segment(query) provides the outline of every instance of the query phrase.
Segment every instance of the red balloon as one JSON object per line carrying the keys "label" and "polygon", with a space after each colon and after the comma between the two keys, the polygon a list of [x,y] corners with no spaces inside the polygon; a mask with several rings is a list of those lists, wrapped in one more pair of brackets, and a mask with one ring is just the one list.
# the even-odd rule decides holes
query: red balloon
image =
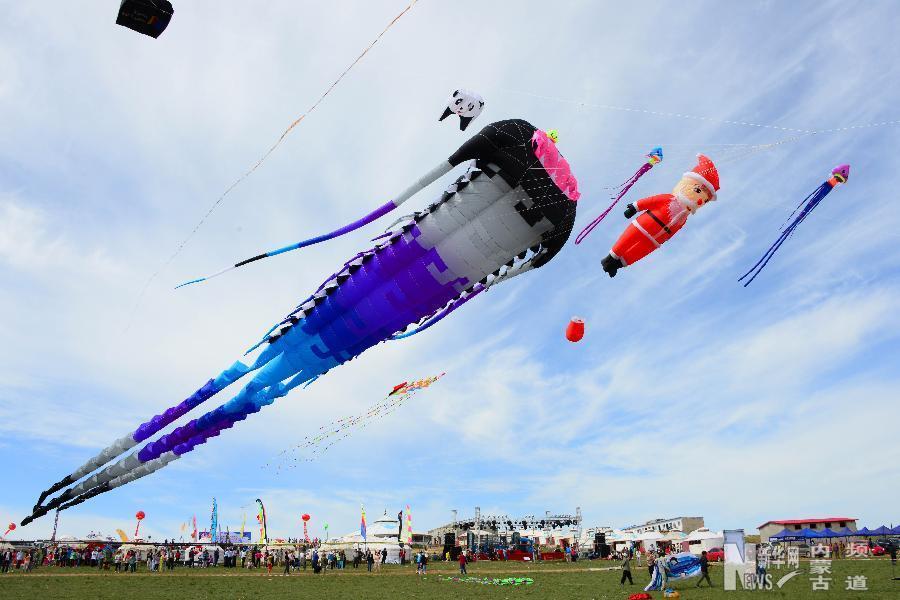
{"label": "red balloon", "polygon": [[143,520],[145,517],[145,515],[144,511],[138,511],[135,516],[137,520]]}
{"label": "red balloon", "polygon": [[16,528],[16,524],[14,523],[9,523],[8,528],[9,531],[15,530]]}
{"label": "red balloon", "polygon": [[301,518],[305,522],[310,520],[310,515],[308,514],[303,514]]}
{"label": "red balloon", "polygon": [[579,341],[583,338],[585,331],[585,326],[583,320],[577,317],[573,317],[566,328],[566,339],[573,343]]}

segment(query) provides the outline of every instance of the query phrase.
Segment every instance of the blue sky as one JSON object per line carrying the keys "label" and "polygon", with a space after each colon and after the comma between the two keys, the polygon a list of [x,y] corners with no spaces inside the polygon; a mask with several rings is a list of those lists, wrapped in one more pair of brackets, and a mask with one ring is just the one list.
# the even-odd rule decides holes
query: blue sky
{"label": "blue sky", "polygon": [[[411,504],[417,529],[447,522],[451,511],[520,514],[583,510],[586,524],[620,526],[660,516],[703,515],[711,527],[755,527],[767,519],[839,514],[877,525],[900,518],[884,498],[897,497],[900,450],[890,429],[898,422],[900,239],[896,189],[898,124],[833,130],[900,119],[898,49],[891,43],[900,22],[891,2],[600,3],[584,2],[449,3],[421,0],[257,172],[235,189],[131,312],[142,286],[224,189],[265,151],[401,9],[404,2],[178,2],[170,29],[156,41],[113,25],[116,2],[0,3],[0,342],[0,446],[5,464],[0,519],[20,520],[41,490],[153,414],[179,401],[223,368],[388,223],[176,293],[172,285],[254,254],[331,229],[370,211],[452,152],[466,138],[451,121],[436,122],[448,93],[459,86],[478,90],[487,104],[475,127],[510,116],[560,131],[560,148],[572,164],[582,189],[577,230],[607,205],[609,190],[633,173],[650,147],[663,145],[667,159],[636,185],[628,198],[668,192],[700,151],[717,161],[722,184],[718,202],[700,211],[664,249],[610,281],[598,264],[627,222],[616,211],[580,246],[569,245],[547,267],[494,289],[421,336],[377,347],[253,417],[161,472],[62,514],[60,534],[128,528],[137,509],[146,511],[145,533],[168,538],[194,513],[202,525],[216,496],[222,525],[237,527],[256,496],[265,499],[274,535],[298,535],[303,511],[338,533],[356,528],[362,502],[370,517]],[[322,460],[276,474],[262,466],[325,423],[365,409],[398,382],[442,371],[448,376],[395,413],[330,450]],[[851,182],[833,192],[747,290],[735,281],[769,246],[787,215],[838,163],[851,163]],[[586,318],[587,336],[577,346],[564,341],[563,328],[573,314]],[[49,516],[16,532],[29,537],[49,534]],[[422,207],[438,193],[440,183],[409,202]]]}

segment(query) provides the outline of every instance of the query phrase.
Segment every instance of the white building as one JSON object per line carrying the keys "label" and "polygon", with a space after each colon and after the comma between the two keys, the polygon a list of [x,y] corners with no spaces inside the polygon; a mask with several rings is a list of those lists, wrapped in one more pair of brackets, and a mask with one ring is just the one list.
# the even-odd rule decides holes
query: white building
{"label": "white building", "polygon": [[635,525],[623,528],[621,532],[636,534],[638,535],[655,531],[665,534],[672,530],[684,532],[691,532],[705,526],[703,517],[675,517],[667,519],[655,519],[647,522],[641,525]]}

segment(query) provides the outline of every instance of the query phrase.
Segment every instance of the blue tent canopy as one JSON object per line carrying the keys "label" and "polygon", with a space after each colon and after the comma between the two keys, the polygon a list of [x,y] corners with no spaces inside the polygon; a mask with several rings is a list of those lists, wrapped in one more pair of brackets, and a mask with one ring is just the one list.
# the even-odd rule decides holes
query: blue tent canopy
{"label": "blue tent canopy", "polygon": [[900,525],[898,525],[891,530],[891,533],[894,535],[900,535]]}
{"label": "blue tent canopy", "polygon": [[872,535],[871,531],[866,527],[862,527],[864,528],[857,530],[856,535],[864,536],[868,536]]}
{"label": "blue tent canopy", "polygon": [[820,533],[816,531],[809,528],[805,528],[795,533],[796,535],[801,536],[806,539],[819,538],[824,537]]}
{"label": "blue tent canopy", "polygon": [[875,536],[880,535],[888,535],[890,534],[892,530],[883,525],[876,529],[871,531],[871,535]]}
{"label": "blue tent canopy", "polygon": [[827,528],[818,533],[818,537],[827,538],[843,537],[846,535],[835,531],[829,528]]}
{"label": "blue tent canopy", "polygon": [[835,532],[837,537],[850,537],[858,534],[847,527],[843,527]]}
{"label": "blue tent canopy", "polygon": [[805,539],[801,531],[792,531],[785,528],[780,532],[769,537],[769,541],[797,541]]}

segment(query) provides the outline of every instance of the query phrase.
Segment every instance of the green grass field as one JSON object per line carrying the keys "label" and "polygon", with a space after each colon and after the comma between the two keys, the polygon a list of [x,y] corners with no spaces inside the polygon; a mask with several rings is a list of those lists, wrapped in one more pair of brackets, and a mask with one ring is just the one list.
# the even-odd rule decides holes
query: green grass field
{"label": "green grass field", "polygon": [[[481,577],[531,577],[533,585],[503,586],[447,581],[446,577],[458,573],[452,564],[430,563],[427,577],[416,576],[414,567],[387,566],[378,573],[368,574],[364,568],[329,572],[323,575],[300,571],[288,577],[238,569],[177,570],[172,573],[151,573],[119,574],[86,568],[77,569],[42,567],[29,574],[11,572],[0,576],[0,599],[135,599],[146,600],[243,599],[247,600],[315,597],[322,599],[489,598],[595,599],[624,600],[632,593],[641,591],[648,580],[645,568],[635,569],[635,586],[619,586],[620,570],[608,570],[613,563],[602,561],[584,561],[575,564],[555,563],[536,564],[479,562],[469,566],[469,575]],[[801,563],[801,573],[788,581],[782,589],[763,591],[723,591],[723,568],[715,566],[712,572],[714,589],[695,589],[696,579],[675,582],[672,587],[681,591],[681,600],[702,600],[761,594],[768,598],[803,599],[807,598],[900,599],[900,581],[893,581],[889,560],[875,560],[837,560],[832,563],[831,587],[829,591],[812,591],[808,562]],[[867,577],[868,591],[847,591],[845,581],[847,575]],[[788,570],[775,571],[776,580]],[[653,598],[662,598],[661,592],[652,592]]]}

